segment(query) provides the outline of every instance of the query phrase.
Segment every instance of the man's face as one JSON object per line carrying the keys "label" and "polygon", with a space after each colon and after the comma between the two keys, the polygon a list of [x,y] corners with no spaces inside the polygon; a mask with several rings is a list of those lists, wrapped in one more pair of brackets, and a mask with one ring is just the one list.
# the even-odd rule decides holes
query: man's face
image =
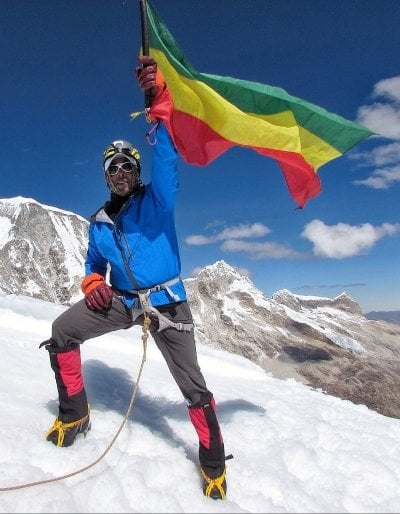
{"label": "man's face", "polygon": [[[109,168],[110,179],[118,195],[123,196],[127,195],[133,190],[136,179],[136,175],[133,164],[126,157],[120,156],[116,156],[112,161]],[[121,167],[117,167],[114,165],[126,163],[126,168],[132,171],[124,171]]]}

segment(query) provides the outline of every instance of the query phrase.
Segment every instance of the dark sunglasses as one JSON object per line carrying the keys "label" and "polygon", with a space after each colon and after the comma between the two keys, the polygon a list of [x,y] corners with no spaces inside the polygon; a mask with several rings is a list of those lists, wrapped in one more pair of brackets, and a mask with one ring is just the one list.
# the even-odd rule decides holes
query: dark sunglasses
{"label": "dark sunglasses", "polygon": [[131,173],[137,169],[138,168],[131,163],[129,162],[125,162],[123,163],[111,164],[108,168],[108,172],[110,176],[112,176],[116,175],[119,171],[120,170],[126,173]]}

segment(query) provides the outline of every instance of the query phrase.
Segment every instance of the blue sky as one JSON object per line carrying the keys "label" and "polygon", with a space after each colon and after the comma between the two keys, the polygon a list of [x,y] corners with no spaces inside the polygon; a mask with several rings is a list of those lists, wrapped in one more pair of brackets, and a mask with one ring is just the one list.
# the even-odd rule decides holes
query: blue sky
{"label": "blue sky", "polygon": [[[398,49],[400,45],[400,12],[398,0],[289,0],[277,1],[259,0],[230,2],[226,0],[153,0],[153,4],[188,59],[200,71],[236,77],[282,87],[288,92],[349,119],[360,122],[381,135],[360,143],[350,152],[320,168],[322,194],[308,202],[303,210],[297,210],[276,162],[243,148],[232,149],[204,169],[179,162],[181,189],[176,208],[177,229],[181,245],[182,273],[185,279],[197,269],[222,258],[249,276],[256,286],[269,296],[283,287],[297,294],[333,297],[345,291],[361,304],[363,311],[400,309],[400,273],[398,264],[400,224],[400,71]],[[88,217],[108,196],[101,169],[101,155],[107,143],[120,138],[131,140],[141,151],[144,182],[148,180],[152,154],[144,136],[149,127],[142,116],[132,121],[129,113],[143,109],[143,99],[133,76],[140,44],[139,3],[135,0],[2,0],[0,63],[0,112],[2,153],[0,177],[0,197],[23,196]]]}

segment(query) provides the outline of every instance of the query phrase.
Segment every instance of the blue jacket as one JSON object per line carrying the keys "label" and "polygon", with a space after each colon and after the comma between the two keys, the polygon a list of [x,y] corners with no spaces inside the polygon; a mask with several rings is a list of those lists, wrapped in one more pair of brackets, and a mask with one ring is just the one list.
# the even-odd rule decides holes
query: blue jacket
{"label": "blue jacket", "polygon": [[[157,306],[172,303],[178,300],[186,300],[186,292],[180,276],[181,268],[179,250],[175,226],[174,211],[175,200],[178,189],[177,164],[177,152],[164,126],[160,123],[157,130],[156,142],[153,146],[153,156],[151,182],[136,194],[128,199],[113,221],[109,218],[103,207],[92,217],[89,227],[89,241],[85,264],[85,274],[98,273],[104,276],[110,271],[109,279],[111,286],[121,291],[126,305],[131,308],[137,297],[127,291],[139,288],[148,289],[174,279],[179,278],[170,288],[175,297],[171,297],[170,293],[164,289],[151,293],[150,300],[153,306]],[[126,267],[130,269],[136,282],[133,284]]]}

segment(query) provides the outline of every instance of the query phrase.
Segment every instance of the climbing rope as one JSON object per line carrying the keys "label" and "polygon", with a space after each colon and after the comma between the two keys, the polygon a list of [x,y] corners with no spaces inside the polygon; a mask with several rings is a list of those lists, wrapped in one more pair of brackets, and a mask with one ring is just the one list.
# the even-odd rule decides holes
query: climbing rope
{"label": "climbing rope", "polygon": [[59,481],[82,473],[93,467],[101,461],[109,451],[119,435],[128,419],[134,403],[137,392],[140,379],[146,358],[147,350],[147,344],[151,320],[146,310],[142,311],[144,316],[142,331],[143,353],[142,359],[136,382],[132,394],[130,402],[123,420],[117,432],[103,453],[94,461],[88,465],[70,473],[48,479],[12,486],[0,488],[0,492],[8,491],[26,488]]}

